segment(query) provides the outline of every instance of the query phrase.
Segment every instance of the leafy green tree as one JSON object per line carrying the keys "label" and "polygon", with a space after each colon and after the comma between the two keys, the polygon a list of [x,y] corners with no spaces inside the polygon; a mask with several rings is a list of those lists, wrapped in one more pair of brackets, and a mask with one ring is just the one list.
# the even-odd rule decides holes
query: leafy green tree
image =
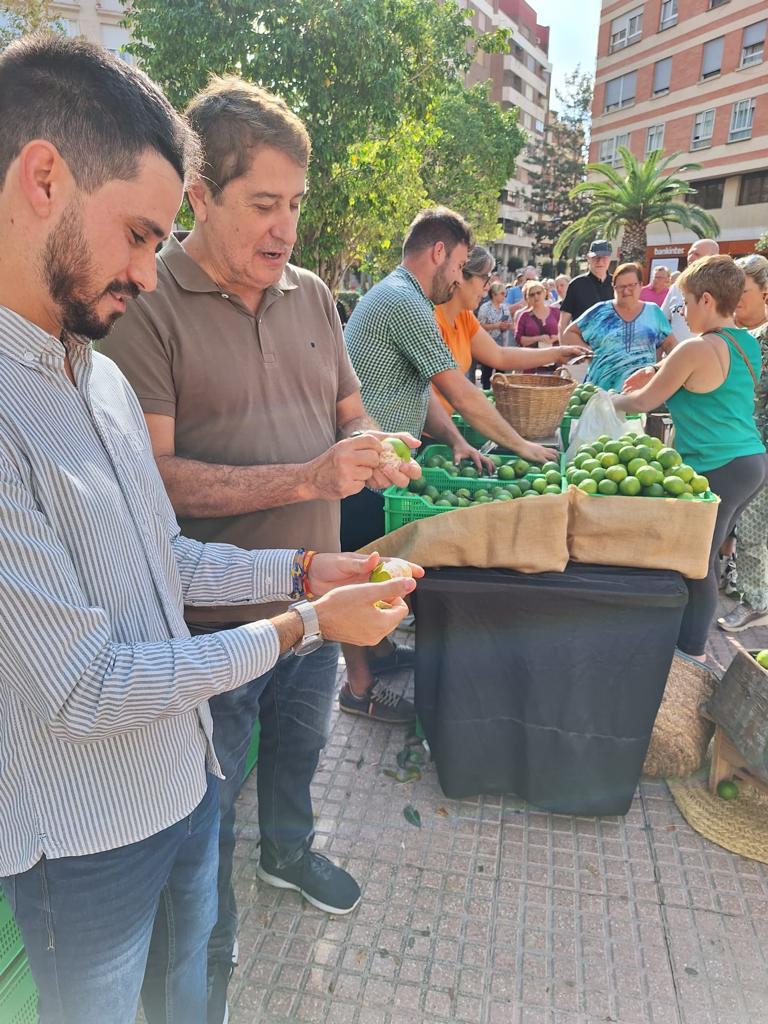
{"label": "leafy green tree", "polygon": [[26,34],[45,29],[56,31],[62,31],[61,25],[54,16],[51,3],[46,0],[3,0],[0,4],[0,15],[4,23],[0,28],[0,50],[4,49],[12,40]]}
{"label": "leafy green tree", "polygon": [[695,189],[678,174],[682,172],[701,169],[698,164],[684,163],[672,171],[669,166],[681,155],[677,152],[665,158],[660,150],[651,153],[645,161],[640,161],[627,149],[623,147],[619,150],[623,167],[622,172],[605,163],[590,163],[586,169],[604,180],[588,180],[575,186],[570,193],[571,197],[587,197],[590,210],[566,229],[560,236],[554,248],[554,255],[557,260],[564,254],[575,256],[583,246],[597,236],[613,239],[623,232],[621,247],[623,259],[644,262],[646,257],[648,224],[662,221],[669,231],[670,224],[677,224],[693,232],[699,237],[717,237],[720,230],[716,220],[706,211],[694,203],[685,201],[685,197],[695,193]]}
{"label": "leafy green tree", "polygon": [[432,136],[424,148],[421,174],[430,200],[461,210],[474,227],[478,238],[492,240],[498,236],[498,195],[514,172],[517,159],[525,143],[525,136],[518,123],[516,108],[504,111],[496,103],[488,102],[488,83],[477,84],[469,89],[455,82],[438,100],[432,111]]}
{"label": "leafy green tree", "polygon": [[477,178],[449,163],[450,133],[461,111],[499,127],[498,109],[474,89],[466,99],[456,92],[477,48],[498,49],[508,43],[504,35],[477,37],[464,10],[453,0],[440,4],[415,0],[192,0],[179,5],[160,0],[134,0],[125,20],[136,42],[128,47],[179,108],[207,83],[211,73],[235,72],[279,94],[305,121],[313,143],[308,200],[301,218],[295,258],[334,286],[351,260],[362,260],[372,267],[386,265],[407,224],[421,205],[450,195],[458,210],[469,215],[486,215],[479,194],[485,190],[495,198],[503,184],[497,181],[500,161],[477,169]]}
{"label": "leafy green tree", "polygon": [[[592,96],[592,78],[578,67],[566,77],[564,92],[556,91],[559,110],[551,116],[543,141],[533,149],[532,159],[541,169],[530,174],[532,188],[529,203],[532,215],[526,226],[534,240],[534,255],[552,260],[556,240],[570,225],[588,212],[589,202],[587,198],[578,196],[571,198],[571,190],[586,177],[587,140],[589,131]],[[563,270],[566,264],[563,260],[558,269]]]}

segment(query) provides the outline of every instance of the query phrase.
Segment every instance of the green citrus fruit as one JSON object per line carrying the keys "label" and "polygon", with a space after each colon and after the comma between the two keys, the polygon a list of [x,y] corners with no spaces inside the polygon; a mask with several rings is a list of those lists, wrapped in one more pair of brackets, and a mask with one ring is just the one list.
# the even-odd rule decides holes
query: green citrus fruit
{"label": "green citrus fruit", "polygon": [[666,497],[667,493],[661,483],[655,482],[647,486],[644,486],[642,490],[642,496],[659,498],[660,497]]}
{"label": "green citrus fruit", "polygon": [[682,463],[682,458],[676,450],[666,447],[662,447],[656,454],[656,458],[661,464],[664,469],[670,469]]}
{"label": "green citrus fruit", "polygon": [[588,476],[578,484],[578,488],[588,494],[596,494],[598,490],[598,482]]}
{"label": "green citrus fruit", "polygon": [[761,650],[755,655],[755,659],[760,666],[768,670],[768,650]]}
{"label": "green citrus fruit", "polygon": [[618,485],[620,494],[626,496],[636,496],[640,494],[641,490],[641,485],[638,479],[628,475],[626,478],[620,481]]}
{"label": "green citrus fruit", "polygon": [[690,483],[696,474],[692,467],[683,463],[672,468],[672,474],[678,476],[686,483]]}
{"label": "green citrus fruit", "polygon": [[604,452],[617,454],[623,446],[621,442],[615,440],[605,443]]}
{"label": "green citrus fruit", "polygon": [[660,484],[663,478],[661,473],[647,464],[638,468],[635,474],[643,487],[649,487],[654,484]]}
{"label": "green citrus fruit", "polygon": [[652,450],[650,446],[643,444],[639,443],[636,445],[638,454],[637,457],[643,459],[647,462],[651,460],[653,456]]}
{"label": "green citrus fruit", "polygon": [[670,475],[664,478],[662,483],[664,488],[667,493],[673,496],[679,496],[685,492],[685,483],[677,476]]}
{"label": "green citrus fruit", "polygon": [[589,473],[595,469],[601,468],[600,463],[596,458],[590,458],[582,462],[581,469]]}
{"label": "green citrus fruit", "polygon": [[522,496],[522,491],[519,486],[514,484],[507,485],[507,490],[511,497],[518,498]]}
{"label": "green citrus fruit", "polygon": [[545,473],[545,480],[548,485],[552,485],[559,484],[561,480],[561,475],[558,469],[550,470]]}
{"label": "green citrus fruit", "polygon": [[523,494],[523,498],[536,497],[540,496],[538,492],[534,490],[528,490]]}
{"label": "green citrus fruit", "polygon": [[423,491],[423,495],[429,497],[433,500],[435,500],[441,495],[438,489],[432,485],[428,485]]}
{"label": "green citrus fruit", "polygon": [[685,492],[678,496],[677,495],[677,500],[685,500],[692,501],[696,500],[694,495],[689,492]]}
{"label": "green citrus fruit", "polygon": [[598,467],[590,471],[590,478],[598,482],[602,481],[606,476],[606,470],[602,467]]}
{"label": "green citrus fruit", "polygon": [[627,477],[628,475],[626,467],[622,464],[618,464],[610,467],[606,470],[606,478],[614,482],[619,483]]}
{"label": "green citrus fruit", "polygon": [[544,463],[541,468],[543,473],[545,474],[552,471],[560,473],[560,468],[557,462],[550,461]]}
{"label": "green citrus fruit", "polygon": [[607,478],[602,480],[598,484],[598,493],[602,495],[607,495],[609,496],[618,494],[618,484]]}
{"label": "green citrus fruit", "polygon": [[498,467],[497,475],[500,480],[514,480],[516,475],[514,466],[509,464],[505,464]]}
{"label": "green citrus fruit", "polygon": [[572,475],[571,482],[572,483],[577,486],[581,484],[585,480],[590,479],[589,473],[585,470],[579,469]]}
{"label": "green citrus fruit", "polygon": [[519,477],[523,476],[530,471],[530,464],[526,461],[522,459],[517,459],[514,463],[514,469],[517,476]]}
{"label": "green citrus fruit", "polygon": [[627,464],[627,469],[630,475],[637,475],[637,471],[648,464],[645,460],[639,457],[636,457]]}
{"label": "green citrus fruit", "polygon": [[462,476],[466,478],[473,479],[477,479],[480,475],[476,467],[470,466],[462,471]]}
{"label": "green citrus fruit", "polygon": [[620,463],[627,464],[637,457],[637,448],[633,445],[624,445],[618,453]]}
{"label": "green citrus fruit", "polygon": [[437,507],[446,507],[450,508],[454,507],[452,502],[449,500],[444,498],[440,498],[433,503]]}
{"label": "green citrus fruit", "polygon": [[458,496],[458,507],[465,508],[463,507],[468,507],[472,505],[471,499],[464,496]]}
{"label": "green citrus fruit", "polygon": [[546,488],[547,484],[545,477],[536,477],[532,482],[532,489],[540,494],[543,493]]}
{"label": "green citrus fruit", "polygon": [[690,483],[694,494],[700,494],[706,492],[709,488],[709,481],[704,475],[695,474]]}
{"label": "green citrus fruit", "polygon": [[531,487],[531,482],[525,478],[521,478],[516,482],[519,489],[524,494],[530,491]]}
{"label": "green citrus fruit", "polygon": [[739,794],[738,787],[736,783],[730,780],[722,780],[717,786],[716,792],[719,797],[727,801],[735,800]]}
{"label": "green citrus fruit", "polygon": [[605,451],[599,456],[599,461],[602,467],[606,469],[619,463],[618,453],[610,451]]}
{"label": "green citrus fruit", "polygon": [[411,492],[418,494],[423,494],[427,487],[427,482],[422,476],[416,479],[412,479],[409,483],[408,488]]}
{"label": "green citrus fruit", "polygon": [[555,494],[561,494],[561,486],[552,484],[553,485],[548,485],[545,489],[544,493]]}

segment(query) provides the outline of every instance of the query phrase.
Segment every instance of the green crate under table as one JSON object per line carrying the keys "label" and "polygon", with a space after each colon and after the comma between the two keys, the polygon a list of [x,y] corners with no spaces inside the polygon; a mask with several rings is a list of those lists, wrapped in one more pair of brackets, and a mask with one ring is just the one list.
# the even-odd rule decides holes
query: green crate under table
{"label": "green crate under table", "polygon": [[0,980],[0,1024],[37,1024],[38,996],[26,956],[22,953],[15,960]]}

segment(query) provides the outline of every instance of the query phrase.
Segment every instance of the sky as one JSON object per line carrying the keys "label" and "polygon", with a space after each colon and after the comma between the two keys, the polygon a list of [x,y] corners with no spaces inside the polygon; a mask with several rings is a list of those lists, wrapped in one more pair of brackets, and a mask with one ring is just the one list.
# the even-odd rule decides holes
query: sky
{"label": "sky", "polygon": [[580,64],[582,71],[594,74],[601,0],[528,0],[537,13],[539,23],[550,26],[550,39],[549,58],[553,65],[551,101],[552,109],[557,109],[555,90],[563,91],[565,75]]}

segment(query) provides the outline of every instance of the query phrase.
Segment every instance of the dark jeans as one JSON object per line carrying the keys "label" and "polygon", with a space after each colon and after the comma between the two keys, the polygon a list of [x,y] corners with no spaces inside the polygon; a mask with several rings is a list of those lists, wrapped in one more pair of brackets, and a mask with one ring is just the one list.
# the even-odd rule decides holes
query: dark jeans
{"label": "dark jeans", "polygon": [[702,655],[705,650],[709,629],[715,617],[718,597],[718,561],[719,551],[723,543],[733,530],[740,515],[745,507],[764,485],[768,476],[768,460],[765,455],[753,455],[738,458],[715,470],[706,473],[712,492],[718,495],[720,499],[711,550],[708,576],[699,580],[686,580],[689,592],[689,601],[684,614],[678,640],[679,649],[690,655]]}
{"label": "dark jeans", "polygon": [[148,1024],[205,1024],[207,991],[206,948],[215,919],[218,824],[218,780],[210,776],[208,789],[198,808],[179,822],[142,841],[94,855],[41,860],[24,873],[2,879],[2,887],[18,922],[39,994],[39,1024],[135,1024],[140,992]]}
{"label": "dark jeans", "polygon": [[329,735],[332,703],[335,695],[339,645],[327,642],[318,651],[300,658],[290,654],[282,657],[271,671],[241,687],[210,700],[214,724],[214,744],[226,781],[220,785],[221,826],[219,842],[218,919],[209,940],[208,961],[230,963],[237,929],[237,911],[232,881],[233,858],[235,843],[235,802],[242,785],[248,748],[257,718],[261,726],[257,778],[259,823],[262,854],[273,868],[296,862],[311,846],[315,835],[310,786],[320,755]]}

